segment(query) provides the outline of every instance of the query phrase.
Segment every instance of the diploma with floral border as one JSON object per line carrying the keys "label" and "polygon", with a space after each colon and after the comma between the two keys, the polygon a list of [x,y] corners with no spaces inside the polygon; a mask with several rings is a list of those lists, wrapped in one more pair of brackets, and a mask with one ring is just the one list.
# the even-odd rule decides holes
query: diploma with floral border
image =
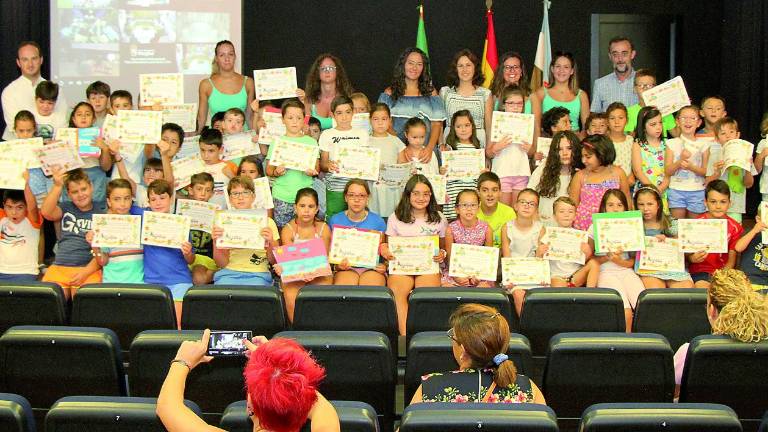
{"label": "diploma with floral border", "polygon": [[264,111],[261,117],[265,125],[259,129],[259,139],[258,137],[259,144],[268,145],[272,145],[275,138],[286,134],[286,128],[283,122],[282,115],[279,113]]}
{"label": "diploma with floral border", "polygon": [[378,148],[361,146],[357,144],[344,144],[340,143],[335,145],[334,157],[339,169],[335,176],[347,178],[356,178],[373,181],[378,180],[380,167],[380,149]]}
{"label": "diploma with floral border", "polygon": [[96,247],[117,248],[141,248],[142,217],[138,215],[98,214],[94,214],[92,220],[92,225],[93,235],[92,246]]}
{"label": "diploma with floral border", "polygon": [[269,160],[269,164],[276,167],[282,166],[288,169],[294,169],[300,171],[306,171],[310,169],[315,169],[319,153],[319,146],[312,144],[306,144],[282,138],[276,138],[273,144],[271,156]]}
{"label": "diploma with floral border", "polygon": [[536,144],[536,152],[543,154],[543,159],[537,161],[534,163],[538,166],[545,162],[548,156],[552,142],[552,138],[538,137]]}
{"label": "diploma with floral border", "polygon": [[581,248],[583,244],[588,242],[588,236],[586,231],[579,230],[571,228],[557,227],[553,227],[547,226],[544,236],[541,239],[541,243],[548,245],[548,249],[543,258],[547,260],[554,261],[572,262],[584,265],[586,258],[584,253]]}
{"label": "diploma with floral border", "polygon": [[442,205],[446,204],[447,198],[447,176],[438,174],[425,174],[425,177],[430,181],[437,204]]}
{"label": "diploma with floral border", "polygon": [[652,88],[643,91],[641,96],[646,106],[655,106],[660,112],[662,116],[670,115],[691,103],[684,83],[682,77],[676,75],[676,77]]}
{"label": "diploma with floral border", "polygon": [[403,186],[410,177],[414,167],[412,163],[408,162],[409,163],[395,164],[391,164],[385,163],[380,165],[379,177],[378,182],[390,186],[394,186],[398,187]]}
{"label": "diploma with floral border", "polygon": [[485,151],[482,149],[474,150],[454,150],[441,153],[443,165],[448,168],[446,174],[448,180],[471,178],[477,178],[485,167]]}
{"label": "diploma with floral border", "polygon": [[508,285],[547,286],[551,285],[550,268],[549,261],[542,258],[528,257],[508,257],[506,258],[501,258],[502,274],[502,285]]}
{"label": "diploma with floral border", "polygon": [[379,259],[379,247],[381,240],[381,232],[373,230],[366,230],[350,227],[334,226],[332,234],[332,239],[329,254],[329,262],[333,264],[339,264],[346,258],[352,267],[374,268],[378,265]]}
{"label": "diploma with floral border", "polygon": [[704,251],[708,253],[728,253],[728,247],[727,224],[727,219],[708,219],[682,219],[678,220],[678,239],[680,242],[680,251],[687,253],[694,253]]}
{"label": "diploma with floral border", "polygon": [[162,111],[135,110],[120,110],[117,115],[118,119],[119,135],[122,143],[155,144],[159,142],[161,138],[161,132],[163,121],[163,115]]}
{"label": "diploma with floral border", "polygon": [[70,171],[74,169],[83,167],[84,163],[77,150],[77,147],[69,142],[64,141],[62,142],[54,142],[34,150],[38,158],[44,173],[48,176],[52,175],[53,171],[53,167],[57,166],[64,171]]}
{"label": "diploma with floral border", "polygon": [[196,132],[196,119],[198,108],[198,103],[182,103],[180,104],[163,104],[163,123],[174,123],[182,127],[185,132]]}
{"label": "diploma with floral border", "polygon": [[196,230],[212,233],[212,231],[217,211],[221,209],[218,204],[188,199],[178,199],[176,205],[175,213],[181,215],[185,215],[190,217],[190,228]]}
{"label": "diploma with floral border", "polygon": [[296,97],[297,83],[295,67],[287,67],[283,68],[278,68],[257,70],[253,70],[255,90],[255,98],[261,101]]}
{"label": "diploma with floral border", "polygon": [[243,132],[241,133],[225,135],[223,138],[223,160],[231,160],[251,155],[255,155],[260,153],[260,149],[258,143],[254,142],[251,134],[247,132]]}
{"label": "diploma with floral border", "polygon": [[449,276],[454,277],[472,277],[480,280],[491,281],[496,281],[497,277],[499,257],[499,249],[495,247],[491,247],[454,243],[451,247],[451,253],[449,265]]}
{"label": "diploma with floral border", "polygon": [[491,142],[499,142],[506,136],[512,137],[512,143],[518,144],[527,143],[533,144],[534,131],[535,127],[534,118],[534,114],[516,113],[497,111],[492,112],[491,129]]}
{"label": "diploma with floral border", "polygon": [[639,251],[644,249],[645,245],[644,237],[645,237],[641,211],[627,211],[625,212],[595,213],[592,216],[594,235],[595,253],[606,253],[620,249],[624,252],[633,251]]}
{"label": "diploma with floral border", "polygon": [[177,73],[155,73],[151,74],[139,74],[139,102],[140,106],[152,106],[156,104],[167,105],[176,105],[184,103],[184,78],[183,74]]}
{"label": "diploma with floral border", "polygon": [[752,165],[752,156],[754,152],[754,145],[747,141],[740,139],[734,139],[725,143],[722,148],[722,159],[724,162],[724,167],[727,168],[732,166],[740,168],[750,172]]}
{"label": "diploma with floral border", "polygon": [[25,153],[20,152],[5,151],[7,152],[0,152],[0,189],[25,190],[26,182],[23,175],[27,168],[27,162]]}
{"label": "diploma with floral border", "polygon": [[199,143],[200,136],[198,135],[189,137],[185,137],[184,141],[176,155],[173,158],[174,161],[186,158],[190,156],[199,155],[200,154]]}
{"label": "diploma with floral border", "polygon": [[142,228],[141,234],[142,244],[147,245],[164,247],[180,249],[183,243],[189,241],[189,236],[191,224],[191,218],[187,216],[168,213],[145,211],[143,215]]}
{"label": "diploma with floral border", "polygon": [[264,250],[265,246],[265,240],[261,235],[261,230],[268,226],[268,216],[264,213],[255,213],[247,211],[242,211],[234,210],[232,211],[219,211],[216,216],[215,226],[223,230],[221,237],[216,240],[216,247],[221,248],[251,249]]}
{"label": "diploma with floral border", "polygon": [[389,263],[389,274],[412,275],[440,274],[438,263],[434,261],[434,257],[439,254],[439,240],[438,236],[420,236],[416,237],[388,237],[388,245],[390,252],[394,257]]}
{"label": "diploma with floral border", "polygon": [[685,272],[685,261],[684,254],[680,249],[680,244],[679,240],[672,238],[667,238],[662,241],[655,237],[651,236],[645,236],[645,250],[637,255],[638,263],[638,274],[642,275],[657,272]]}
{"label": "diploma with floral border", "polygon": [[175,160],[171,162],[174,178],[174,189],[177,190],[187,186],[191,183],[191,177],[195,174],[205,172],[205,166],[198,151],[198,153],[195,154],[182,159]]}
{"label": "diploma with floral border", "polygon": [[42,137],[37,137],[33,138],[8,140],[4,142],[0,142],[0,154],[7,155],[14,152],[14,157],[21,158],[24,168],[40,168],[41,166],[40,161],[37,156],[35,150],[43,147],[44,143]]}

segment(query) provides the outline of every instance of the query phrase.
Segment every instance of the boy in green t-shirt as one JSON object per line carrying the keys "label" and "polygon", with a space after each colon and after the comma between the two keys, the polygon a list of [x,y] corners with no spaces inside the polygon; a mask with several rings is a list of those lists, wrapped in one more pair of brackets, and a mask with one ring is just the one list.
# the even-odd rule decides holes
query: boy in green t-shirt
{"label": "boy in green t-shirt", "polygon": [[[639,103],[631,106],[627,107],[627,123],[625,127],[625,132],[634,135],[637,123],[638,114],[641,108],[645,106],[642,96],[643,92],[656,86],[656,78],[652,71],[648,69],[638,69],[635,75],[634,86],[634,90],[638,97]],[[672,113],[662,117],[663,127],[663,137],[668,133],[673,137],[678,137],[680,132]]]}

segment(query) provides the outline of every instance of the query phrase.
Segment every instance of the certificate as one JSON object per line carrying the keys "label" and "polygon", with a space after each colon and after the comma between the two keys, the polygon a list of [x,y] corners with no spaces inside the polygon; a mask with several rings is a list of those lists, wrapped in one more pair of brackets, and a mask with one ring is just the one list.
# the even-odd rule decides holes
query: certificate
{"label": "certificate", "polygon": [[728,253],[728,247],[727,224],[727,219],[680,219],[678,222],[678,239],[680,242],[680,251],[688,253],[694,253],[704,251],[710,253]]}
{"label": "certificate", "polygon": [[18,157],[22,157],[25,168],[38,168],[41,166],[35,150],[43,147],[43,137],[36,137],[34,138],[9,140],[10,141],[0,142],[0,154],[6,154],[13,153]]}
{"label": "certificate", "polygon": [[690,99],[681,76],[678,76],[666,82],[647,90],[643,91],[641,96],[646,106],[655,106],[660,112],[664,116],[671,114],[690,104]]}
{"label": "certificate", "polygon": [[119,136],[122,143],[135,143],[144,144],[149,143],[153,144],[159,142],[161,138],[162,120],[162,111],[149,111],[143,110],[139,111],[133,110],[120,110],[118,113]]}
{"label": "certificate", "polygon": [[173,123],[181,126],[184,132],[196,132],[196,119],[198,108],[197,103],[182,103],[180,104],[174,104],[164,105],[162,113],[163,123]]}
{"label": "certificate", "polygon": [[442,153],[443,166],[447,167],[447,180],[471,178],[477,178],[485,167],[485,153],[483,149],[478,149],[474,150],[455,150]]}
{"label": "certificate", "polygon": [[198,135],[189,137],[185,137],[183,143],[180,147],[179,150],[173,159],[177,160],[200,154],[199,143],[200,136]]}
{"label": "certificate", "polygon": [[157,73],[155,74],[139,74],[139,82],[140,94],[139,103],[140,106],[151,106],[156,104],[169,105],[184,104],[184,82],[183,75],[179,73]]}
{"label": "certificate", "polygon": [[241,133],[225,135],[223,139],[223,150],[224,148],[222,159],[225,160],[230,160],[245,157],[245,156],[259,154],[260,150],[258,143],[253,142],[253,138],[251,134],[246,132]]}
{"label": "certificate", "polygon": [[221,211],[217,213],[216,218],[215,226],[223,229],[222,236],[216,240],[216,247],[223,248],[252,249],[264,250],[265,246],[265,240],[260,233],[262,229],[268,227],[268,216],[264,213],[254,213],[247,211]]}
{"label": "certificate", "polygon": [[545,162],[551,147],[552,138],[539,137],[538,136],[536,146],[536,152],[544,155],[543,159],[535,161],[537,166]]}
{"label": "certificate", "polygon": [[432,186],[433,193],[435,197],[436,201],[438,205],[442,205],[446,204],[447,198],[447,179],[446,175],[434,174],[426,174],[425,176],[429,181]]}
{"label": "certificate", "polygon": [[279,246],[273,249],[274,256],[277,262],[281,267],[281,281],[286,282],[300,281],[323,276],[331,276],[332,272],[329,264],[324,242],[322,238],[315,238],[302,243]]}
{"label": "certificate", "polygon": [[81,128],[77,129],[77,140],[78,150],[81,157],[87,157],[98,158],[101,153],[101,149],[95,145],[95,141],[99,138],[101,132],[99,128],[92,127],[90,128]]}
{"label": "certificate", "polygon": [[96,247],[117,248],[141,248],[141,227],[142,225],[141,216],[137,215],[99,214],[94,214],[92,222],[93,235],[92,246]]}
{"label": "certificate", "polygon": [[549,286],[551,282],[549,261],[541,258],[535,258],[531,257],[525,258],[517,257],[501,258],[502,274],[502,285],[506,286],[510,285],[524,285]]}
{"label": "certificate", "polygon": [[680,249],[680,244],[679,240],[672,238],[667,238],[663,241],[651,236],[645,236],[645,251],[638,253],[638,274],[642,275],[654,272],[685,272],[685,261],[684,254]]}
{"label": "certificate", "polygon": [[351,127],[354,129],[360,129],[368,131],[371,131],[370,114],[368,113],[355,113],[352,118]]}
{"label": "certificate", "polygon": [[335,160],[338,166],[339,171],[335,175],[340,177],[349,178],[356,178],[375,181],[379,179],[380,163],[380,148],[366,147],[355,144],[344,144],[340,143],[335,145]]}
{"label": "certificate", "polygon": [[396,164],[381,164],[379,174],[379,183],[385,184],[389,186],[394,186],[398,187],[403,186],[406,181],[410,178],[413,168],[413,164],[409,162],[410,163]]}
{"label": "certificate", "polygon": [[389,274],[412,275],[439,274],[440,272],[438,263],[434,261],[434,257],[439,254],[439,240],[438,236],[421,236],[417,237],[388,237],[388,244],[390,252],[394,257],[389,263]]}
{"label": "certificate", "polygon": [[[253,180],[255,192],[254,195],[254,200],[251,209],[270,209],[274,208],[274,202],[272,196],[268,177],[261,177]],[[225,188],[225,194],[226,204],[228,209],[234,209],[230,201],[229,194]]]}
{"label": "certificate", "polygon": [[84,163],[78,153],[76,146],[67,142],[54,142],[34,150],[38,157],[44,173],[48,176],[52,175],[53,171],[53,167],[57,166],[64,171],[69,171],[74,169],[83,167]]}
{"label": "certificate", "polygon": [[279,99],[296,97],[297,83],[295,67],[287,67],[285,68],[280,68],[257,70],[252,71],[254,75],[255,95],[256,99],[261,101],[266,100]]}
{"label": "certificate", "polygon": [[289,140],[282,138],[278,138],[274,141],[270,160],[269,164],[273,166],[282,166],[289,169],[293,169],[301,171],[306,171],[310,169],[315,169],[319,153],[319,146],[312,144],[307,144]]}
{"label": "certificate", "polygon": [[175,213],[179,215],[185,215],[190,217],[190,229],[212,233],[212,230],[217,211],[220,210],[220,206],[217,204],[201,201],[186,199],[178,199],[176,205],[176,209]]}
{"label": "certificate", "polygon": [[724,167],[727,168],[732,166],[741,168],[747,171],[750,171],[752,164],[752,157],[754,150],[754,145],[742,139],[734,139],[724,143],[722,150],[722,159],[724,162]]}
{"label": "certificate", "polygon": [[77,147],[78,143],[78,128],[59,128],[55,130],[54,141],[59,141],[66,142],[76,147]]}
{"label": "certificate", "polygon": [[541,243],[548,245],[548,249],[543,258],[547,260],[554,261],[572,262],[584,265],[586,258],[584,253],[581,248],[583,244],[588,242],[587,232],[570,228],[556,227],[550,227],[548,226],[543,237],[541,239]]}
{"label": "certificate", "polygon": [[105,141],[116,140],[120,140],[119,131],[119,126],[118,117],[114,115],[110,114],[106,114],[101,130],[101,135]]}
{"label": "certificate", "polygon": [[157,212],[145,211],[143,217],[141,236],[143,245],[148,245],[173,248],[179,249],[183,243],[188,241],[189,237],[191,222],[191,218],[188,216]]}
{"label": "certificate", "polygon": [[500,141],[506,136],[510,136],[514,144],[529,143],[533,144],[534,130],[534,114],[513,113],[498,111],[494,111],[492,115],[491,130],[491,141],[496,142]]}
{"label": "certificate", "polygon": [[348,227],[338,226],[334,226],[332,233],[332,238],[329,256],[329,262],[333,264],[339,264],[346,258],[352,267],[374,268],[378,265],[379,259],[379,247],[381,240],[381,231],[365,230]]}
{"label": "certificate", "polygon": [[641,211],[625,211],[627,212],[596,213],[592,215],[594,234],[595,253],[605,253],[620,249],[625,252],[630,251],[640,251],[644,249],[645,244],[644,237],[644,229],[642,219]]}
{"label": "certificate", "polygon": [[496,281],[497,277],[499,257],[499,249],[495,247],[490,247],[464,244],[454,243],[451,248],[451,253],[449,265],[449,276],[454,277],[471,277],[487,281]]}
{"label": "certificate", "polygon": [[[764,224],[768,225],[768,202],[761,201],[760,205],[759,210],[762,220]],[[761,232],[761,242],[764,244],[768,244],[768,229]]]}
{"label": "certificate", "polygon": [[23,175],[27,168],[27,164],[26,155],[20,152],[4,151],[0,153],[0,189],[4,189],[25,190],[26,182]]}
{"label": "certificate", "polygon": [[174,179],[174,190],[180,189],[190,184],[192,175],[202,172],[205,172],[205,166],[198,152],[197,154],[181,159],[175,160],[171,162]]}
{"label": "certificate", "polygon": [[282,136],[286,134],[286,129],[280,113],[264,111],[262,115],[262,119],[266,125],[259,129],[259,144],[267,145],[271,145],[276,137]]}

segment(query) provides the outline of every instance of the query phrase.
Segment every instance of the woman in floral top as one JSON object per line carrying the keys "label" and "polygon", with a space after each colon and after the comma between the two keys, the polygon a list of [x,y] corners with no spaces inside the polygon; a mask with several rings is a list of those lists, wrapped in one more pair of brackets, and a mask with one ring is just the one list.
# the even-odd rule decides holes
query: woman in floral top
{"label": "woman in floral top", "polygon": [[510,334],[509,325],[503,316],[494,308],[477,304],[463,304],[453,313],[450,320],[451,328],[447,334],[452,340],[453,353],[460,370],[444,373],[434,373],[422,377],[422,383],[414,394],[411,403],[426,402],[449,402],[530,403],[547,404],[540,390],[528,377],[518,374],[514,364],[505,354],[508,350]]}

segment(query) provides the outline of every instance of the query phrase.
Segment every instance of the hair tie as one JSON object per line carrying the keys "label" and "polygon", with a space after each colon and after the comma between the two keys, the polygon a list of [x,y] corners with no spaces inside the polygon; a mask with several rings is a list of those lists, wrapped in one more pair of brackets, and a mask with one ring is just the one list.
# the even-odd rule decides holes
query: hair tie
{"label": "hair tie", "polygon": [[496,366],[500,366],[501,364],[502,363],[508,360],[510,358],[505,354],[502,353],[495,356],[494,355],[493,362],[494,362]]}

